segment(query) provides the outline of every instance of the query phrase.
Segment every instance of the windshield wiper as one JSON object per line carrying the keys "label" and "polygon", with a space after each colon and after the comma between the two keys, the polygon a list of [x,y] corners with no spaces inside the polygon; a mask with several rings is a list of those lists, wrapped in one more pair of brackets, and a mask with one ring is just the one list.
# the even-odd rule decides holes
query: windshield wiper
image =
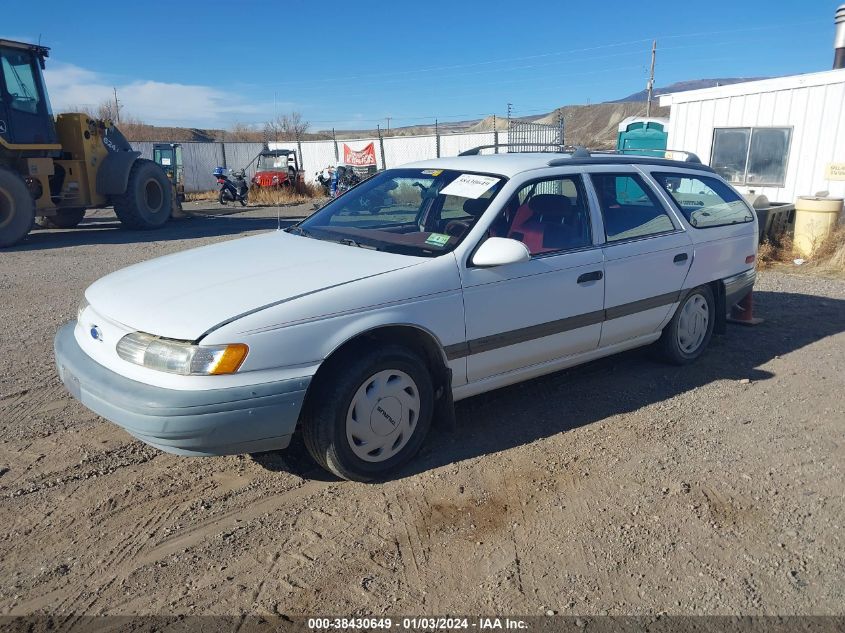
{"label": "windshield wiper", "polygon": [[337,243],[350,246],[354,246],[359,248],[363,248],[373,250],[381,250],[377,247],[369,244],[363,244],[354,240],[350,238],[342,238],[337,240]]}
{"label": "windshield wiper", "polygon": [[301,235],[307,237],[313,237],[311,233],[306,229],[300,226],[295,225],[287,228],[286,232],[293,234]]}

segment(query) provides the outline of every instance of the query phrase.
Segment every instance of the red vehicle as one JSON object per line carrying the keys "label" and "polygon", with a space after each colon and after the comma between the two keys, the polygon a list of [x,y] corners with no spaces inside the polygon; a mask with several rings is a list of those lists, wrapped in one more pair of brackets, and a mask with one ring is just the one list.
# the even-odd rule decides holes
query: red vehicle
{"label": "red vehicle", "polygon": [[270,187],[289,186],[301,179],[300,169],[296,152],[288,149],[269,149],[261,152],[258,159],[256,172],[252,179],[252,184],[258,187]]}

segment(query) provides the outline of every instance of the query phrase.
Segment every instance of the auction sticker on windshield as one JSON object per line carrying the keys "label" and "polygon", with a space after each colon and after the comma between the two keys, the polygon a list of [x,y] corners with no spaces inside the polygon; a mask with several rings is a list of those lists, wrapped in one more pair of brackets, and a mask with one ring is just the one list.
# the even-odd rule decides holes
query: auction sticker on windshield
{"label": "auction sticker on windshield", "polygon": [[462,174],[439,192],[443,195],[457,196],[466,198],[477,199],[487,191],[494,185],[499,182],[500,178],[469,174]]}

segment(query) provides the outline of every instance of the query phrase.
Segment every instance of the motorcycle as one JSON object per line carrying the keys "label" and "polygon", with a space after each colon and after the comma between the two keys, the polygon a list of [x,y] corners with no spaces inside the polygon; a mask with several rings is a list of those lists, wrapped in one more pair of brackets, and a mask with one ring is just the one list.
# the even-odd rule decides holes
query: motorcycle
{"label": "motorcycle", "polygon": [[248,200],[249,186],[246,179],[245,170],[230,170],[231,178],[225,174],[225,170],[221,167],[217,167],[213,173],[220,188],[218,198],[220,205],[226,205],[230,202],[239,201],[242,206],[246,206]]}
{"label": "motorcycle", "polygon": [[347,166],[339,165],[335,171],[332,180],[332,197],[338,197],[362,181],[360,177],[353,168]]}
{"label": "motorcycle", "polygon": [[315,175],[315,180],[323,189],[326,196],[331,196],[331,185],[334,173],[334,169],[330,167],[326,167],[325,169],[318,171]]}

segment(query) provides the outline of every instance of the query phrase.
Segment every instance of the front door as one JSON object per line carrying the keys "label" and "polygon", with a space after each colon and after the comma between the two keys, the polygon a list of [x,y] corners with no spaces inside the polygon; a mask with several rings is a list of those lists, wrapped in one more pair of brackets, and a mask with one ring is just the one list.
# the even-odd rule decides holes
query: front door
{"label": "front door", "polygon": [[692,261],[693,251],[691,239],[667,210],[641,174],[633,169],[610,167],[597,169],[590,175],[602,212],[606,241],[603,247],[605,258],[605,320],[601,337],[601,346],[605,347],[657,332],[673,310]]}
{"label": "front door", "polygon": [[503,214],[492,223],[489,235],[520,240],[530,249],[531,259],[524,263],[488,268],[478,268],[468,264],[463,274],[467,340],[467,375],[469,383],[596,348],[600,338],[604,296],[604,267],[601,247],[594,243],[590,210],[581,175],[566,175],[536,180],[524,185],[508,203]]}

